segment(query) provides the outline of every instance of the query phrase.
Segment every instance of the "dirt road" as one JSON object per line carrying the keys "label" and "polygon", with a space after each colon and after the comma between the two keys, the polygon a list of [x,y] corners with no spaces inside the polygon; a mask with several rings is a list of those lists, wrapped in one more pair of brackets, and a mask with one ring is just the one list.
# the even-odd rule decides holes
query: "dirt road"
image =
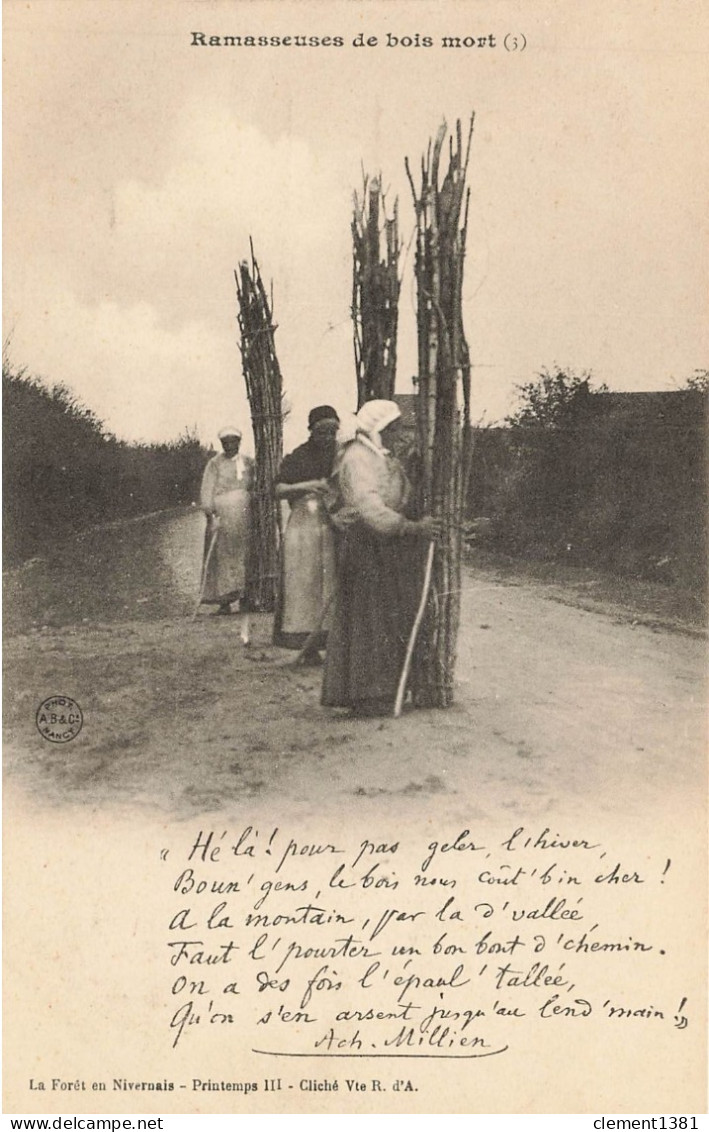
{"label": "dirt road", "polygon": [[[581,815],[590,807],[614,820],[666,811],[674,796],[681,807],[704,804],[705,694],[705,641],[559,603],[533,582],[502,581],[474,567],[465,568],[456,707],[448,711],[407,712],[401,720],[351,720],[319,706],[320,671],[291,667],[292,654],[270,646],[271,617],[256,616],[253,648],[240,647],[236,619],[214,618],[205,609],[192,621],[203,527],[201,515],[156,516],[87,535],[11,574],[6,587],[5,782],[49,803],[154,810],[178,817],[284,800],[293,814],[386,811],[428,814],[444,809],[453,821],[521,813],[555,821],[558,814]],[[35,729],[35,710],[45,696],[62,693],[77,699],[86,720],[79,738],[65,745],[47,743]]]}

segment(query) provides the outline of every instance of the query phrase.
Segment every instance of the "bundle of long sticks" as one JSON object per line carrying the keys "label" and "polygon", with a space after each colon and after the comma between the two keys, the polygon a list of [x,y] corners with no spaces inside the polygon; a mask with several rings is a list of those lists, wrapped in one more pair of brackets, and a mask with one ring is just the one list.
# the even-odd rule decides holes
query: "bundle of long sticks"
{"label": "bundle of long sticks", "polygon": [[250,408],[255,446],[255,463],[251,497],[251,533],[246,571],[246,594],[250,609],[274,610],[278,586],[279,560],[279,509],[273,493],[283,453],[283,384],[274,341],[273,303],[266,293],[251,242],[251,262],[243,261],[235,272],[242,367]]}
{"label": "bundle of long sticks", "polygon": [[[418,366],[418,395],[416,401],[420,464],[419,503],[423,512],[439,516],[443,522],[443,539],[435,554],[428,607],[422,623],[412,667],[411,685],[414,701],[419,706],[447,707],[452,703],[460,606],[462,540],[461,535],[470,445],[470,358],[463,326],[462,303],[463,273],[470,191],[465,184],[475,119],[472,115],[465,142],[460,121],[451,137],[444,122],[421,162],[419,186],[415,184],[408,159],[405,163],[416,211],[416,255]],[[448,166],[440,183],[442,152],[448,136]]]}
{"label": "bundle of long sticks", "polygon": [[353,263],[352,312],[354,332],[354,348],[357,380],[358,410],[365,401],[377,398],[391,399],[394,393],[396,370],[396,348],[400,286],[399,269],[398,201],[394,203],[393,214],[388,217],[380,177],[375,177],[370,181],[365,175],[361,197],[355,192],[352,219]]}

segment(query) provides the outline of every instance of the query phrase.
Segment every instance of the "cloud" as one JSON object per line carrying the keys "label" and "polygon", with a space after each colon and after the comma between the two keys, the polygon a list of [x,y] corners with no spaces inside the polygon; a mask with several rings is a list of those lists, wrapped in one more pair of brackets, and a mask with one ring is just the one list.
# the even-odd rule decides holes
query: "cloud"
{"label": "cloud", "polygon": [[29,340],[25,324],[18,322],[13,333],[11,347],[12,359],[20,363],[32,355],[32,371],[52,382],[66,382],[114,433],[129,440],[171,439],[195,424],[206,441],[213,439],[224,412],[243,418],[245,404],[238,355],[234,342],[214,334],[212,328],[200,320],[192,320],[177,328],[162,325],[154,307],[143,301],[124,307],[110,300],[88,307],[67,291],[45,313],[42,337]]}
{"label": "cloud", "polygon": [[275,316],[280,325],[277,344],[284,372],[291,374],[289,400],[302,418],[311,399],[311,379],[316,365],[324,374],[342,370],[342,355],[334,363],[343,336],[330,330],[349,318],[349,195],[339,190],[334,173],[300,137],[290,135],[271,140],[253,126],[240,124],[233,111],[203,101],[188,103],[163,142],[171,159],[158,183],[122,176],[109,194],[96,188],[83,202],[84,229],[79,240],[75,218],[64,217],[72,202],[53,197],[42,220],[48,238],[34,241],[16,259],[7,301],[17,360],[55,381],[66,381],[120,436],[167,438],[195,422],[205,439],[212,437],[224,411],[243,419],[246,409],[237,339],[237,303],[233,270],[248,254],[251,235],[267,288],[274,278]]}
{"label": "cloud", "polygon": [[[358,66],[352,56],[320,63],[311,76],[299,69],[279,88],[280,74],[250,55],[236,74],[225,58],[219,71],[201,55],[180,79],[156,71],[155,98],[147,100],[120,68],[110,74],[98,109],[77,101],[79,56],[45,110],[37,105],[26,147],[10,170],[5,261],[7,323],[18,363],[71,385],[119,435],[166,438],[195,423],[208,440],[223,417],[247,414],[237,341],[235,267],[249,252],[250,235],[267,284],[274,280],[276,343],[291,411],[285,444],[301,440],[308,408],[319,400],[350,408],[356,396],[350,318],[350,204],[362,160],[370,173],[381,167],[392,196],[399,192],[402,236],[408,241],[413,225],[411,201],[402,166],[405,152],[415,164],[443,109],[457,113],[444,82],[439,107],[431,107],[432,73],[417,85],[402,79],[401,96],[382,101],[377,87],[356,88],[356,98],[333,97],[331,112],[323,113],[328,91],[350,92],[347,68]],[[476,96],[478,115],[470,172],[472,198],[466,266],[465,319],[474,364],[475,414],[494,418],[509,411],[511,388],[553,361],[587,368],[616,388],[654,388],[703,364],[702,297],[706,273],[698,237],[702,178],[687,176],[688,81],[665,99],[663,73],[642,57],[642,85],[607,60],[594,102],[586,98],[588,75],[570,73],[568,59],[538,72],[538,98],[528,99],[529,81],[490,73]],[[408,250],[400,313],[399,376],[402,390],[416,367],[412,249]],[[571,98],[559,103],[560,83]]]}

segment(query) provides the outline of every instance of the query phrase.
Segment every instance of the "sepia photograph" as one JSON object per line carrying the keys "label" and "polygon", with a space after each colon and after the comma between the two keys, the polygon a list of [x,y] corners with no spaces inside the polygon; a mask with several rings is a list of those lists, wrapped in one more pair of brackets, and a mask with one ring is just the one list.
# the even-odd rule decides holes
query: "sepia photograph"
{"label": "sepia photograph", "polygon": [[690,1130],[707,1110],[707,434],[709,399],[708,110],[709,12],[677,2],[540,0],[4,0],[3,505],[3,1112],[88,1118],[140,1113],[147,1129],[163,1117],[219,1115],[598,1114],[608,1121],[645,1113]]}

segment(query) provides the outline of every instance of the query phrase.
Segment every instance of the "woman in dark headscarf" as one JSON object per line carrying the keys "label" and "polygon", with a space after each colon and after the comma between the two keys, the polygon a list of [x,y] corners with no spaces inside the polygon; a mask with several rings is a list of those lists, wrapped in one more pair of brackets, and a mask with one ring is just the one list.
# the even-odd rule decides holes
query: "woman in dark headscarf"
{"label": "woman in dark headscarf", "polygon": [[392,440],[399,423],[400,411],[394,401],[376,400],[364,404],[356,416],[357,437],[343,448],[333,479],[339,495],[332,519],[342,532],[339,549],[338,583],[327,651],[322,700],[325,706],[348,707],[357,715],[380,715],[392,713],[421,586],[421,539],[437,538],[440,523],[431,517],[414,521],[405,516],[411,488],[401,464],[384,445]]}
{"label": "woman in dark headscarf", "polygon": [[334,462],[339,417],[329,404],[315,407],[309,414],[309,439],[283,459],[275,494],[290,503],[290,512],[283,540],[281,597],[274,630],[274,644],[300,650],[316,629],[320,628],[309,644],[303,659],[304,663],[321,663],[319,649],[325,646],[328,632],[322,615],[330,603],[335,576],[333,532],[323,500]]}

